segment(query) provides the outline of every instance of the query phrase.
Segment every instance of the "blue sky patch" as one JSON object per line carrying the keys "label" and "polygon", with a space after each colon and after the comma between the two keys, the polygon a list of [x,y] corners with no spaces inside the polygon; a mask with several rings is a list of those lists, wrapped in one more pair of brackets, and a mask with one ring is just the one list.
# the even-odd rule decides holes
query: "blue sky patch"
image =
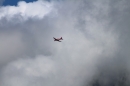
{"label": "blue sky patch", "polygon": [[15,5],[16,6],[19,1],[24,1],[28,3],[29,2],[38,1],[36,0],[6,0],[3,2],[3,6],[12,5],[10,6]]}

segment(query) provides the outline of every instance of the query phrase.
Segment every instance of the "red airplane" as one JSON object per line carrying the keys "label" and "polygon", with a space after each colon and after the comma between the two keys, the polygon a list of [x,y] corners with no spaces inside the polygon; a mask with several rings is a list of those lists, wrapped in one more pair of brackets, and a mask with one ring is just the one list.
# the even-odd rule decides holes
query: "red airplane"
{"label": "red airplane", "polygon": [[54,38],[53,36],[54,40],[55,41],[62,42],[59,40],[63,40],[61,36],[61,38]]}

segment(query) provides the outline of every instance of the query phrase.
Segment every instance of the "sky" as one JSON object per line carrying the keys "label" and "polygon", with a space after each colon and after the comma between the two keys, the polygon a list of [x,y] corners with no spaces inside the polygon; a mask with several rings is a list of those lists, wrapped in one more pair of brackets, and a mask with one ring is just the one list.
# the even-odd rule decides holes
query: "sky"
{"label": "sky", "polygon": [[7,6],[8,5],[12,5],[10,6],[15,5],[16,6],[19,1],[24,1],[28,3],[31,2],[36,1],[38,0],[4,0],[2,5]]}
{"label": "sky", "polygon": [[[130,45],[130,33],[130,9],[129,0],[66,0],[47,0],[23,1],[11,2],[8,0],[0,0],[0,49],[0,85],[3,86],[130,86]],[[57,42],[53,40],[53,36],[57,38],[61,37],[63,38],[62,42]]]}

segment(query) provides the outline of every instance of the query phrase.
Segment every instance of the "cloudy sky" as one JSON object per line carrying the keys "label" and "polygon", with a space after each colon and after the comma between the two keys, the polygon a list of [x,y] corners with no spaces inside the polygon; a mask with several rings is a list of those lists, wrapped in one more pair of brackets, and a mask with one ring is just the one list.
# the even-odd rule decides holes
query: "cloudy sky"
{"label": "cloudy sky", "polygon": [[[129,86],[130,84],[130,44],[130,23],[130,9],[129,0],[25,0],[27,1],[19,0],[15,0],[11,2],[11,0],[0,0],[0,63],[0,86]],[[55,42],[52,37],[62,37],[64,41],[60,42]]]}

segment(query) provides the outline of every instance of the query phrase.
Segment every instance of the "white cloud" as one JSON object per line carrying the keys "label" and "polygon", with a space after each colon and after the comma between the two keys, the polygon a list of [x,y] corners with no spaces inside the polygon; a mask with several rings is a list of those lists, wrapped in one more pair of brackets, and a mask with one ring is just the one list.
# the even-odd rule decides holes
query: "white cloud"
{"label": "white cloud", "polygon": [[0,19],[4,17],[5,17],[9,20],[12,20],[12,17],[16,17],[14,16],[19,15],[25,20],[29,19],[27,18],[32,18],[36,17],[41,19],[42,18],[49,13],[52,9],[53,4],[48,2],[42,1],[38,1],[27,3],[24,1],[19,1],[17,6],[5,6],[0,8],[0,13],[1,11],[0,18]]}
{"label": "white cloud", "polygon": [[[93,76],[97,74],[97,76],[100,68],[104,73],[103,69],[109,66],[103,66],[109,64],[109,62],[105,64],[106,60],[109,60],[117,58],[120,47],[119,39],[120,35],[117,29],[117,25],[111,24],[111,14],[110,14],[112,10],[110,6],[110,2],[101,0],[98,2],[87,0],[75,1],[66,0],[57,2],[51,0],[50,2],[44,1],[38,1],[30,3],[26,3],[22,1],[16,6],[9,6],[0,8],[1,14],[0,25],[1,23],[0,29],[1,33],[0,34],[0,46],[2,47],[0,50],[0,58],[3,63],[0,64],[1,69],[0,74],[1,78],[0,79],[0,83],[3,86],[46,86],[80,86],[84,85],[89,84],[89,82],[93,81]],[[64,37],[62,42],[54,42],[52,37],[60,37]],[[18,23],[13,23],[17,21],[23,21]],[[118,62],[113,63],[116,65]],[[111,69],[111,67],[107,69]]]}

